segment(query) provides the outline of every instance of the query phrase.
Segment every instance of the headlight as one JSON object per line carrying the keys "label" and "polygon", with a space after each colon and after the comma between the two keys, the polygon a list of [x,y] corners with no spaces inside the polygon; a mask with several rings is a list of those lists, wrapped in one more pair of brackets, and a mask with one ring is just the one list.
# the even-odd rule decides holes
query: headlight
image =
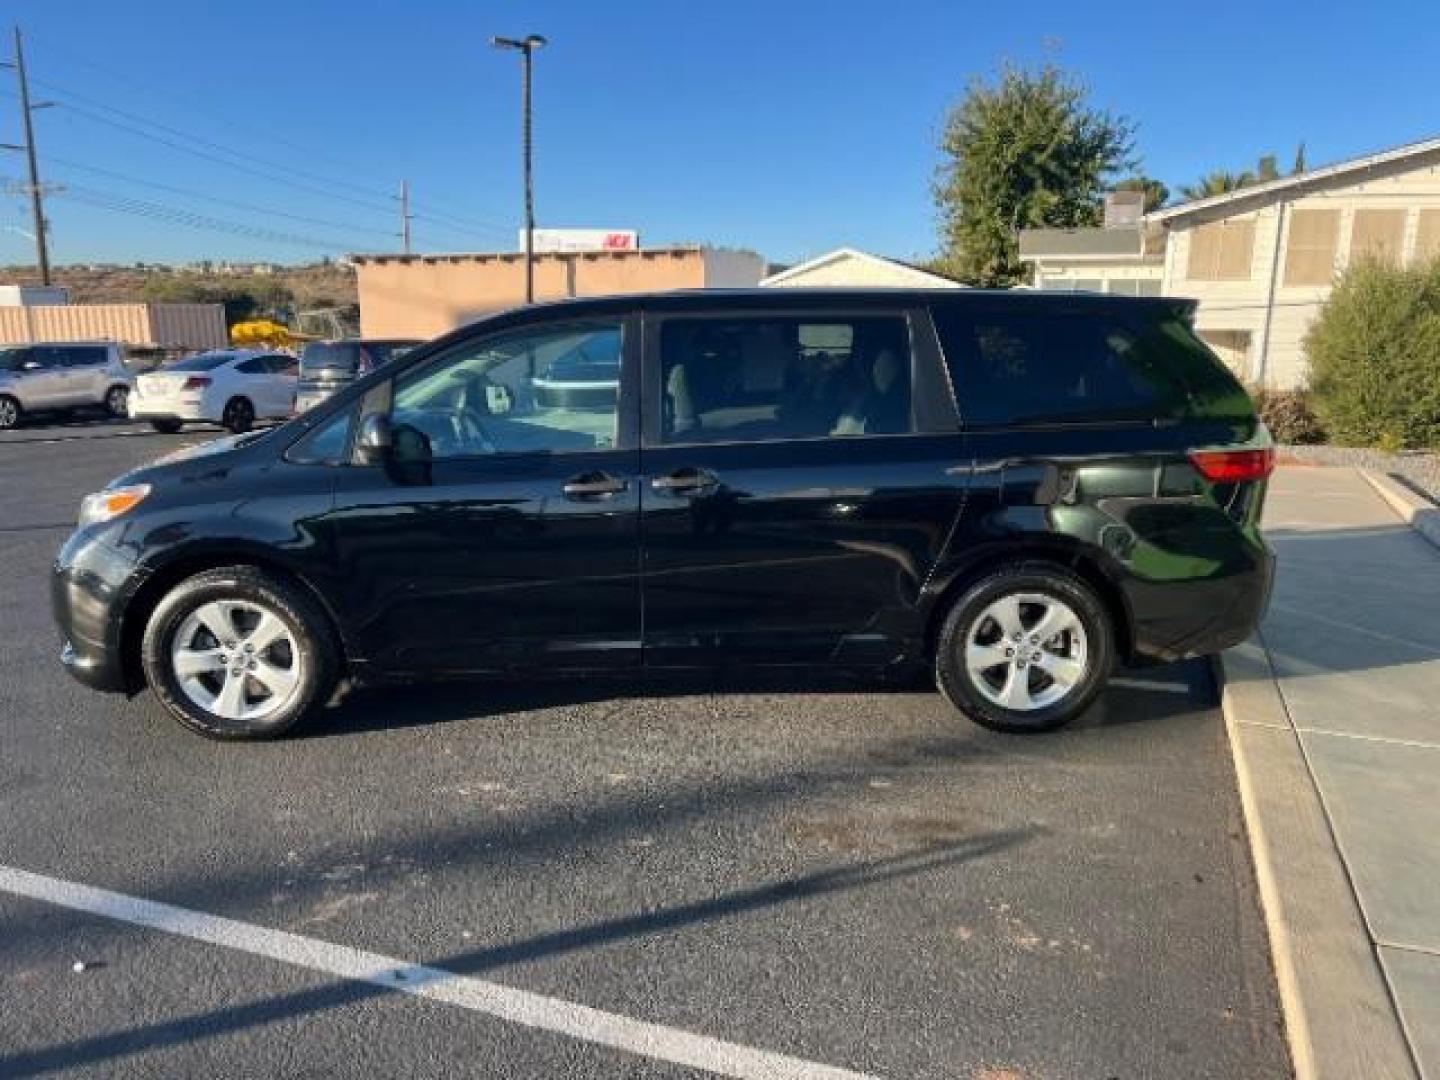
{"label": "headlight", "polygon": [[87,495],[82,502],[78,523],[80,527],[111,520],[127,512],[140,503],[150,493],[150,485],[141,484],[110,489]]}

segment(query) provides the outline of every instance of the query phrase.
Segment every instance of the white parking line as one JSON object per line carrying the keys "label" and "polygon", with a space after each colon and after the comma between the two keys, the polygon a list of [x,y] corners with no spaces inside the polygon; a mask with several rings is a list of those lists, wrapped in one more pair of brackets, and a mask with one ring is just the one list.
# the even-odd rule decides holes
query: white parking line
{"label": "white parking line", "polygon": [[311,938],[0,865],[0,891],[219,946],[493,1016],[511,1022],[651,1058],[743,1080],[862,1080],[866,1075],[639,1020],[499,984]]}

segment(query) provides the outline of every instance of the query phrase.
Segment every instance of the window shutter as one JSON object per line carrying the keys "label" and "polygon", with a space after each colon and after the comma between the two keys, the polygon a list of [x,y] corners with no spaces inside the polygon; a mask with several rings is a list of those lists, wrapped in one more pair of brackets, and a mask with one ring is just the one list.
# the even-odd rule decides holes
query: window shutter
{"label": "window shutter", "polygon": [[1335,253],[1338,231],[1339,211],[1331,209],[1296,209],[1291,212],[1285,267],[1284,284],[1288,286],[1327,285],[1333,281]]}
{"label": "window shutter", "polygon": [[1354,212],[1351,235],[1350,261],[1352,265],[1363,259],[1374,259],[1392,265],[1399,265],[1404,232],[1406,210],[1402,209],[1361,209]]}

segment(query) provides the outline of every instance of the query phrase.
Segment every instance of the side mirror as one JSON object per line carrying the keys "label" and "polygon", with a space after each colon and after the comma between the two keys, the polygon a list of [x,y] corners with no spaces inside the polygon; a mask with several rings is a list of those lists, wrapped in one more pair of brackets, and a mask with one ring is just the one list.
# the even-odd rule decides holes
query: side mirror
{"label": "side mirror", "polygon": [[389,415],[385,413],[368,413],[361,418],[356,443],[357,456],[364,464],[380,464],[390,457],[394,445],[393,432]]}

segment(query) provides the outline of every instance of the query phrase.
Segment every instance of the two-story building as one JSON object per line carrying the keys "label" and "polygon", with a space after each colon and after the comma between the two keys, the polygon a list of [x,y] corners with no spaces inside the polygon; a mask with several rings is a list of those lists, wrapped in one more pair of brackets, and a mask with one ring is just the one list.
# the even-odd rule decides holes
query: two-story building
{"label": "two-story building", "polygon": [[1196,330],[1246,382],[1282,389],[1305,385],[1308,369],[1303,340],[1341,271],[1366,257],[1407,264],[1440,256],[1440,139],[1431,139],[1152,212],[1127,229],[1029,230],[1021,234],[1021,255],[1034,269],[1034,284],[1040,288],[1090,288],[1108,292],[1151,293],[1198,298]]}

